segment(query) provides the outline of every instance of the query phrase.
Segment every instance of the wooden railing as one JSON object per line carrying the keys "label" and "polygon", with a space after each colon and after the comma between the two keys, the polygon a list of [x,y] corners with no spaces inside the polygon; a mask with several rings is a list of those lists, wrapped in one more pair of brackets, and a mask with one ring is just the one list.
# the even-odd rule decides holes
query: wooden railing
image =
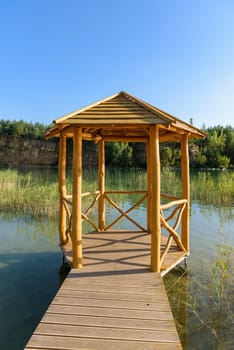
{"label": "wooden railing", "polygon": [[[93,195],[94,197],[90,205],[86,208],[84,212],[82,212],[82,220],[86,220],[96,231],[99,231],[99,229],[95,223],[87,216],[90,214],[96,203],[100,197],[100,191],[95,191],[93,192],[88,192],[82,193],[82,197]],[[68,195],[64,197],[63,198],[63,203],[66,211],[67,217],[67,226],[66,233],[67,241],[71,238],[72,222],[72,195]]]}
{"label": "wooden railing", "polygon": [[[161,266],[165,257],[169,250],[173,240],[175,241],[179,249],[179,250],[184,251],[186,250],[182,242],[179,234],[177,230],[181,222],[181,220],[183,212],[187,205],[187,200],[185,199],[181,199],[164,194],[160,196],[171,201],[167,203],[160,206],[160,213],[161,227],[165,228],[169,235],[168,236],[167,242],[163,251],[161,254],[161,259],[160,257]],[[171,210],[167,217],[164,211],[168,211],[170,208]],[[171,224],[169,223],[172,222]]]}
{"label": "wooden railing", "polygon": [[[120,214],[114,221],[104,228],[105,231],[109,230],[112,227],[119,221],[124,217],[139,229],[143,232],[147,230],[145,228],[129,216],[128,214],[140,205],[147,197],[147,191],[106,191],[104,195],[104,197],[112,206],[118,210]],[[124,212],[109,196],[113,194],[143,194],[143,196],[133,205]]]}
{"label": "wooden railing", "polygon": [[[182,215],[187,203],[187,199],[181,199],[164,194],[160,196],[170,202],[160,205],[160,214],[161,228],[164,228],[168,234],[168,239],[160,257],[161,265],[171,246],[173,239],[176,243],[180,251],[184,251],[186,250],[181,240],[180,235],[177,230],[181,222]],[[103,198],[121,214],[110,223],[104,227],[104,231],[108,231],[123,218],[127,219],[141,231],[145,233],[146,229],[131,217],[128,214],[138,207],[148,196],[147,191],[106,191]],[[92,192],[87,192],[82,194],[82,197],[93,196],[92,202],[90,204],[82,213],[82,219],[88,222],[96,231],[100,231],[98,226],[89,216],[99,198],[100,199],[101,195],[100,191],[96,191]],[[138,201],[124,212],[120,207],[110,196],[117,194],[142,194]],[[67,215],[67,226],[66,233],[67,241],[71,238],[72,220],[72,195],[68,195],[62,199]]]}
{"label": "wooden railing", "polygon": [[[121,214],[110,223],[104,227],[103,231],[108,231],[123,218],[127,219],[129,221],[139,229],[143,232],[147,230],[145,228],[132,218],[128,214],[138,207],[147,197],[147,191],[106,191],[104,194],[104,199],[118,211]],[[133,205],[124,212],[120,207],[110,196],[117,194],[143,194],[134,205]],[[82,197],[93,196],[94,197],[91,203],[82,213],[82,219],[88,222],[92,226],[95,231],[100,231],[98,226],[89,216],[95,205],[101,196],[100,191],[96,191],[92,192],[87,192],[82,194]],[[67,223],[66,236],[68,241],[71,236],[72,216],[72,195],[68,195],[63,198],[63,204],[65,208],[67,217]]]}

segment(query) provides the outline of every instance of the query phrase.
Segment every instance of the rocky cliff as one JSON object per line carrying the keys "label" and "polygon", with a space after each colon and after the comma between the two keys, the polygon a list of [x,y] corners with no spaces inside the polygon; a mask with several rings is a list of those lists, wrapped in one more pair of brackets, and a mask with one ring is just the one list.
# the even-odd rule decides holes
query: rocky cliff
{"label": "rocky cliff", "polygon": [[52,166],[57,165],[58,161],[58,140],[51,140],[47,141],[42,139],[30,139],[18,136],[0,136],[0,166],[16,167],[33,166]]}
{"label": "rocky cliff", "polygon": [[[15,168],[33,166],[58,166],[59,146],[59,140],[57,139],[46,140],[42,139],[33,139],[17,136],[0,136],[0,167],[13,167]],[[97,164],[97,147],[91,142],[83,142],[83,165],[86,167],[93,166]],[[72,143],[70,139],[68,142],[68,148],[67,163],[71,165],[72,155]]]}

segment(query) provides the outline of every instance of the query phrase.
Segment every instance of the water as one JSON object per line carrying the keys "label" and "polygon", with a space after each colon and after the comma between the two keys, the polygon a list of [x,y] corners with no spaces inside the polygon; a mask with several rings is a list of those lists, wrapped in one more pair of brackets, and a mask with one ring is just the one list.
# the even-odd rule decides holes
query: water
{"label": "water", "polygon": [[46,230],[47,225],[39,221],[23,220],[15,215],[6,215],[0,214],[0,301],[0,348],[6,350],[22,350],[27,341],[59,287],[59,267],[62,261],[58,246],[56,227],[54,223],[53,233]]}
{"label": "water", "polygon": [[218,247],[224,243],[234,248],[234,207],[218,207],[210,205],[205,206],[193,201],[191,205],[191,216],[190,220],[191,230],[191,253],[188,259],[188,267],[186,271],[178,267],[164,277],[164,282],[167,289],[169,299],[184,350],[211,350],[215,349],[230,350],[234,348],[234,296],[233,292],[234,284],[233,271],[234,273],[233,252],[232,255],[232,269],[229,276],[230,279],[224,288],[225,294],[223,298],[226,304],[219,309],[219,304],[215,292],[215,285],[221,281],[218,279],[212,283],[212,268],[217,260],[218,252]]}
{"label": "water", "polygon": [[[0,215],[0,339],[1,349],[8,350],[22,350],[24,346],[47,308],[60,285],[60,277],[59,270],[62,262],[62,258],[58,245],[58,239],[57,220],[50,220],[43,218],[39,220],[33,219],[28,215],[23,217],[14,213],[2,213]],[[169,298],[176,320],[177,327],[183,344],[184,349],[194,350],[205,349],[230,349],[234,348],[232,328],[228,331],[224,328],[224,332],[218,340],[207,327],[203,326],[194,315],[193,311],[185,302],[191,304],[197,295],[206,297],[206,289],[202,288],[208,281],[210,274],[210,265],[217,253],[217,246],[225,240],[234,247],[234,209],[233,205],[222,207],[194,201],[191,206],[191,254],[188,260],[188,268],[187,272],[182,268],[175,269],[164,278]],[[133,189],[145,189],[145,172],[128,175],[120,176],[119,172],[111,172],[108,177],[106,187],[110,189]],[[117,195],[121,207],[126,210],[135,202],[137,195],[126,195],[122,197]],[[144,225],[146,213],[145,203],[143,203],[130,215]],[[207,315],[211,318],[217,316],[212,314],[215,305],[208,305],[203,310],[205,314],[199,313],[202,317]],[[107,206],[108,213],[111,218],[115,213]],[[119,222],[121,228],[124,222]]]}

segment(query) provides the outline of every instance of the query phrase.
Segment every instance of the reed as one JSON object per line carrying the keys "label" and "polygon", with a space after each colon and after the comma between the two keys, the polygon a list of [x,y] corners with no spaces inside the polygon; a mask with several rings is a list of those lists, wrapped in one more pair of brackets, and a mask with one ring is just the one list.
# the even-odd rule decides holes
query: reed
{"label": "reed", "polygon": [[[193,201],[198,201],[202,203],[214,205],[225,205],[223,206],[233,205],[234,201],[234,171],[200,171],[198,172],[192,172],[191,177],[190,183],[191,199]],[[166,171],[168,170],[162,172],[161,176],[162,188],[162,192],[177,196],[181,196],[181,180],[179,171]]]}
{"label": "reed", "polygon": [[[15,211],[25,215],[30,215],[33,217],[47,217],[51,218],[57,216],[59,207],[58,203],[59,199],[58,190],[58,180],[57,171],[35,170],[25,172],[21,172],[17,170],[7,169],[2,169],[0,172],[0,209],[7,211]],[[84,171],[83,191],[94,190],[96,187],[96,173]],[[67,185],[68,193],[71,192],[71,176],[68,172],[67,181]]]}
{"label": "reed", "polygon": [[[12,210],[27,214],[34,216],[39,216],[56,217],[58,213],[58,182],[57,171],[37,170],[22,172],[16,170],[2,169],[0,172],[0,208],[4,210]],[[191,176],[191,199],[207,204],[232,206],[234,195],[234,172],[219,172],[217,175],[210,172],[200,172]],[[144,190],[147,186],[147,176],[146,172],[140,169],[127,170],[125,169],[107,169],[106,176],[106,189],[116,189],[129,190],[134,189]],[[171,171],[163,171],[161,175],[161,192],[176,196],[181,196],[181,181],[179,172]],[[84,192],[97,189],[97,172],[94,170],[84,170],[82,187]],[[67,182],[67,191],[71,194],[71,175],[68,171]]]}
{"label": "reed", "polygon": [[209,204],[218,205],[222,204],[223,205],[232,205],[234,201],[234,171],[224,171],[222,172],[199,172],[195,174],[191,177],[191,196],[193,200],[198,200]]}
{"label": "reed", "polygon": [[5,210],[10,211],[16,211],[24,214],[28,214],[36,217],[45,216],[52,217],[56,215],[58,211],[58,202],[57,179],[55,176],[54,179],[41,177],[38,172],[32,172],[22,173],[15,170],[0,170],[0,207]]}
{"label": "reed", "polygon": [[212,256],[203,256],[196,261],[196,265],[192,265],[189,269],[184,269],[182,265],[173,270],[163,278],[177,327],[182,343],[184,349],[190,349],[189,344],[198,344],[199,340],[202,339],[203,349],[233,349],[234,306],[233,301],[234,275],[233,277],[234,261],[234,248],[228,243],[223,235],[220,235],[220,240],[212,249]]}
{"label": "reed", "polygon": [[204,272],[206,269],[206,274],[200,277],[199,282],[197,278],[192,278],[190,282],[190,299],[187,305],[200,324],[200,328],[208,331],[209,334],[215,338],[216,344],[219,344],[222,349],[233,340],[234,312],[233,297],[234,279],[233,275],[234,261],[234,248],[229,245],[222,236],[222,242],[217,245],[215,254],[209,262],[204,258],[201,262],[201,268]]}

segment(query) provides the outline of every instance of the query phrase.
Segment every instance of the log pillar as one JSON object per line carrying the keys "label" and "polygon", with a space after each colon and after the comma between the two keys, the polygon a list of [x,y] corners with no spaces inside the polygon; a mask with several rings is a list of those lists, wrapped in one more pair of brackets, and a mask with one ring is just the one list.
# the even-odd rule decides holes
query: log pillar
{"label": "log pillar", "polygon": [[82,268],[82,202],[81,198],[82,192],[82,128],[74,128],[73,143],[73,160],[72,183],[72,241],[73,263],[73,268]]}
{"label": "log pillar", "polygon": [[148,139],[147,142],[147,183],[148,187],[147,194],[147,231],[150,232],[151,222],[152,211],[151,208],[151,184],[152,182],[151,177],[151,173],[150,162],[151,164],[150,155],[150,139]]}
{"label": "log pillar", "polygon": [[62,134],[60,135],[59,144],[59,175],[58,173],[59,181],[58,185],[59,189],[60,202],[59,219],[59,231],[60,245],[64,245],[65,244],[67,240],[66,233],[66,211],[64,205],[63,199],[66,195],[66,136]]}
{"label": "log pillar", "polygon": [[105,145],[104,140],[100,140],[98,144],[98,183],[100,194],[101,195],[99,199],[99,230],[103,232],[105,225],[105,202],[104,198],[105,188]]}
{"label": "log pillar", "polygon": [[189,159],[188,140],[188,136],[189,135],[185,134],[181,136],[181,165],[182,187],[182,198],[187,199],[187,204],[182,215],[181,224],[181,239],[185,249],[189,250],[190,248],[189,226],[189,219],[190,197],[190,184],[189,163]]}
{"label": "log pillar", "polygon": [[150,127],[150,158],[148,161],[150,162],[149,166],[150,170],[149,180],[150,180],[149,188],[150,194],[150,206],[151,216],[150,221],[151,243],[151,270],[154,272],[160,272],[160,256],[161,236],[160,213],[160,164],[159,141],[159,129],[158,125],[154,125]]}

